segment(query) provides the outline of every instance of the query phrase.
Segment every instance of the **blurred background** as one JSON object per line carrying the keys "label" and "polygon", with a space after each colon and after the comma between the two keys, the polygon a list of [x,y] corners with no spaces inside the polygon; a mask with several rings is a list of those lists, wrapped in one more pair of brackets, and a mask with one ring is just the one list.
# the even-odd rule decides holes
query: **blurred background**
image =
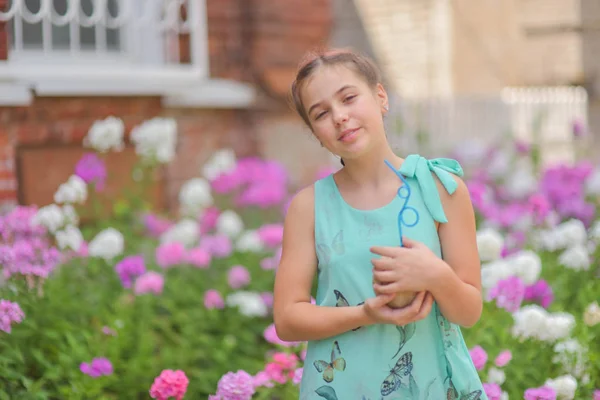
{"label": "blurred background", "polygon": [[[81,1],[0,0],[0,202],[5,208],[16,203],[48,205],[57,186],[67,178],[82,153],[82,141],[94,121],[114,116],[124,120],[126,136],[134,125],[155,116],[173,117],[178,124],[177,157],[163,172],[155,200],[166,208],[172,205],[182,183],[196,173],[216,149],[229,146],[240,156],[260,155],[282,161],[298,186],[311,181],[324,164],[336,162],[321,148],[289,106],[287,91],[301,56],[316,46],[350,47],[374,58],[383,71],[387,88],[394,100],[387,131],[400,154],[447,155],[452,147],[468,141],[472,147],[514,138],[539,145],[543,162],[574,161],[573,137],[587,140],[586,151],[596,149],[600,126],[600,3],[595,0],[327,0],[299,1],[235,0],[171,1],[125,0]],[[112,158],[108,170],[118,171],[128,167],[135,156],[129,148]],[[108,186],[126,186],[127,173]]]}

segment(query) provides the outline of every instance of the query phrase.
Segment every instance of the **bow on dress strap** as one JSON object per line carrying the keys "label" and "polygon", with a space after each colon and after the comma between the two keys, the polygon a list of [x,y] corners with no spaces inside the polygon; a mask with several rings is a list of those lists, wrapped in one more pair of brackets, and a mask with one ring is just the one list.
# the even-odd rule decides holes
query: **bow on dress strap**
{"label": "bow on dress strap", "polygon": [[448,193],[453,194],[458,185],[451,173],[460,177],[464,175],[463,170],[458,161],[447,158],[438,158],[429,160],[417,154],[408,155],[400,168],[399,172],[406,177],[416,179],[421,190],[425,204],[434,219],[440,223],[444,223],[448,222],[441,202],[436,183],[431,173],[434,172]]}

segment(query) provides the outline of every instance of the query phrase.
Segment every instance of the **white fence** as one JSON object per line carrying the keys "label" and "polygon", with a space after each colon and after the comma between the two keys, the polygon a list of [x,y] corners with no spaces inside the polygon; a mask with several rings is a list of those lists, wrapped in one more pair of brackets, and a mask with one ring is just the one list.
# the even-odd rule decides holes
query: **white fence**
{"label": "white fence", "polygon": [[402,153],[415,152],[431,156],[441,156],[448,155],[449,151],[464,141],[475,141],[485,145],[494,145],[514,139],[540,144],[543,162],[572,161],[574,157],[573,136],[573,127],[575,123],[584,131],[588,129],[587,117],[588,103],[586,91],[580,87],[545,87],[543,88],[506,88],[496,96],[480,96],[437,98],[419,100],[401,99],[394,101],[386,122],[388,134],[393,146]]}

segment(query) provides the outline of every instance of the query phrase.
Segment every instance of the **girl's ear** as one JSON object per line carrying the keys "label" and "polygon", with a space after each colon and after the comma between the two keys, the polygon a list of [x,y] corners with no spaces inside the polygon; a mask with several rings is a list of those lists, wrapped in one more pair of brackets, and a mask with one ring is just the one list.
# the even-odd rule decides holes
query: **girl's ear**
{"label": "girl's ear", "polygon": [[376,87],[376,96],[379,102],[382,109],[382,113],[386,113],[389,109],[388,96],[386,91],[381,83],[378,83]]}

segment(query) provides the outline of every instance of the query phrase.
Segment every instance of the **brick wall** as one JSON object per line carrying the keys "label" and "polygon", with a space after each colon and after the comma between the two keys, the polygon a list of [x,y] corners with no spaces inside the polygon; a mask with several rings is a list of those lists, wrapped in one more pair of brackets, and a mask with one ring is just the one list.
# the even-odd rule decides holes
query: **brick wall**
{"label": "brick wall", "polygon": [[[32,162],[33,157],[24,157],[32,149],[45,149],[43,154],[50,154],[56,149],[81,152],[81,141],[94,121],[112,115],[123,118],[127,133],[134,126],[144,120],[156,116],[170,116],[177,120],[180,134],[176,159],[164,172],[164,196],[167,205],[172,206],[183,181],[198,174],[200,167],[216,148],[233,147],[238,155],[273,154],[281,155],[281,151],[290,152],[289,142],[280,145],[268,143],[270,135],[262,134],[264,130],[277,131],[281,127],[302,129],[302,122],[292,114],[282,97],[288,88],[301,55],[314,46],[326,43],[332,22],[330,0],[316,0],[308,4],[300,0],[273,3],[268,0],[207,0],[209,51],[211,76],[255,83],[261,91],[261,97],[270,101],[260,103],[260,110],[165,109],[159,97],[36,98],[29,107],[0,107],[0,204],[10,204],[19,198],[41,205],[47,204],[50,194],[72,173],[74,156],[64,157],[66,165],[46,165],[42,162]],[[41,179],[39,187],[18,187],[20,176],[41,176],[49,167],[54,171],[50,178]],[[0,60],[3,46],[7,46],[6,34],[0,25]],[[54,163],[61,163],[60,158],[47,156]],[[0,7],[6,6],[6,0],[0,0]],[[296,170],[296,177],[302,178],[302,173]],[[22,154],[20,164],[14,160]],[[133,157],[130,152],[122,157]]]}
{"label": "brick wall", "polygon": [[[7,27],[7,23],[0,21],[0,60],[6,60],[8,53],[8,40]],[[0,10],[6,11],[8,7],[8,0],[0,0]]]}

